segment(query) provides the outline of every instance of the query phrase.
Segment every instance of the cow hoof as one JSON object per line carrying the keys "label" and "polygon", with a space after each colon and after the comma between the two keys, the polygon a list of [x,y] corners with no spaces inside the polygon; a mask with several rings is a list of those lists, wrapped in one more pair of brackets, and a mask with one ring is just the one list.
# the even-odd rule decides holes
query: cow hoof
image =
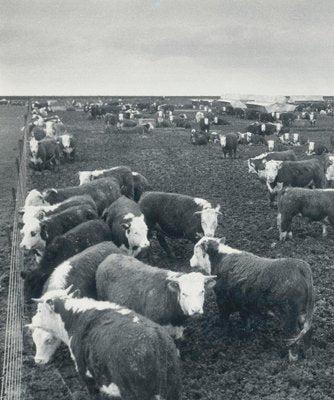
{"label": "cow hoof", "polygon": [[290,348],[289,353],[289,362],[296,362],[298,359],[298,354],[294,354]]}

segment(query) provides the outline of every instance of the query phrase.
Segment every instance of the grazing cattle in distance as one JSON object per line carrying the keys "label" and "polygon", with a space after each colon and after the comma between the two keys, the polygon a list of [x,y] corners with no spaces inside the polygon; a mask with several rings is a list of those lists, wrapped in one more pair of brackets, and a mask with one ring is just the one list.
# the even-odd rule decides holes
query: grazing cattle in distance
{"label": "grazing cattle in distance", "polygon": [[59,136],[59,143],[62,153],[66,159],[70,161],[74,161],[75,157],[75,150],[76,152],[75,146],[75,142],[74,137],[68,134],[63,134],[65,135]]}
{"label": "grazing cattle in distance", "polygon": [[178,339],[182,337],[184,321],[189,317],[203,314],[203,308],[206,289],[213,287],[215,283],[214,276],[205,276],[200,273],[179,273],[147,265],[131,257],[120,255],[111,255],[106,258],[97,269],[96,278],[97,293],[100,300],[108,300],[129,308],[157,323],[166,327],[171,335]]}
{"label": "grazing cattle in distance", "polygon": [[110,228],[111,232],[111,238],[118,247],[127,249],[129,255],[137,256],[141,251],[143,249],[147,248],[150,244],[147,238],[148,228],[145,222],[144,214],[142,212],[138,203],[124,196],[122,196],[110,205],[104,212],[102,216]]}
{"label": "grazing cattle in distance", "polygon": [[23,248],[29,250],[36,248],[41,249],[45,248],[45,245],[49,244],[55,237],[60,235],[73,228],[81,223],[98,217],[95,209],[89,205],[85,204],[77,206],[73,206],[53,215],[45,218],[41,221],[37,219],[31,219],[27,225],[26,223],[21,231],[23,238],[20,244],[20,248]]}
{"label": "grazing cattle in distance", "polygon": [[220,135],[220,144],[224,155],[224,159],[228,153],[231,160],[232,157],[232,153],[233,153],[233,157],[236,158],[236,154],[238,142],[238,137],[236,134],[232,133],[228,133],[226,134]]}
{"label": "grazing cattle in distance", "polygon": [[311,140],[308,144],[308,149],[306,153],[308,155],[321,155],[325,153],[328,153],[328,151],[327,147],[320,143],[316,143],[312,141]]}
{"label": "grazing cattle in distance", "polygon": [[287,151],[277,152],[263,153],[253,158],[248,159],[249,173],[254,173],[258,175],[260,179],[264,179],[265,181],[265,176],[264,172],[266,163],[271,160],[292,161],[296,161],[297,158],[293,150],[285,150]]}
{"label": "grazing cattle in distance", "polygon": [[143,193],[152,189],[152,188],[148,181],[146,177],[141,174],[137,172],[132,172],[133,179],[134,185],[134,199],[137,203],[138,202]]}
{"label": "grazing cattle in distance", "polygon": [[45,249],[44,255],[42,256],[38,267],[30,272],[23,271],[21,275],[25,280],[24,286],[26,299],[34,298],[41,295],[44,284],[56,267],[69,258],[77,254],[94,245],[102,242],[111,240],[111,235],[109,227],[102,220],[92,220],[83,223],[68,231],[62,235],[55,237],[53,240]]}
{"label": "grazing cattle in distance", "polygon": [[119,183],[113,178],[102,178],[79,186],[75,186],[56,189],[47,189],[41,193],[39,191],[35,190],[30,191],[26,199],[25,205],[52,205],[63,201],[71,197],[81,195],[90,195],[96,204],[99,215],[115,200],[122,195]]}
{"label": "grazing cattle in distance", "polygon": [[274,160],[268,161],[265,165],[264,176],[266,180],[266,184],[269,191],[271,206],[277,194],[282,188],[287,186],[302,187],[313,186],[317,188],[324,188],[326,184],[325,175],[323,168],[322,162],[316,159],[308,159],[310,160],[292,161],[280,161]]}
{"label": "grazing cattle in distance", "polygon": [[84,184],[88,183],[96,179],[107,178],[113,178],[118,182],[122,192],[124,194],[128,197],[133,199],[134,195],[134,178],[131,169],[127,166],[117,166],[108,169],[89,171],[79,171],[79,184],[80,186]]}
{"label": "grazing cattle in distance", "polygon": [[194,243],[203,235],[210,236],[214,236],[218,223],[218,217],[220,205],[215,208],[206,200],[175,193],[153,192],[147,192],[142,195],[139,204],[149,229],[149,235],[156,229],[158,242],[169,256],[174,256],[165,240],[165,235],[171,238],[184,238],[189,240]]}
{"label": "grazing cattle in distance", "polygon": [[[99,265],[105,258],[111,254],[123,253],[113,242],[107,241],[90,247],[76,255],[68,259],[56,267],[44,285],[43,290],[43,294],[52,290],[63,290],[70,287],[74,290],[79,290],[81,297],[97,298],[95,277],[96,271]],[[32,328],[32,337],[36,347],[36,353],[34,358],[35,364],[44,364],[48,363],[59,346],[61,341],[55,337],[52,333],[39,328]],[[37,298],[41,295],[38,291]]]}
{"label": "grazing cattle in distance", "polygon": [[43,139],[39,141],[32,137],[29,142],[30,151],[31,155],[30,160],[30,166],[37,169],[41,171],[45,169],[49,166],[58,167],[59,170],[60,151],[58,143],[52,139]]}
{"label": "grazing cattle in distance", "polygon": [[284,333],[289,344],[289,361],[296,361],[298,357],[299,342],[304,338],[305,346],[310,347],[312,322],[314,307],[314,294],[312,273],[309,264],[301,260],[290,258],[272,259],[260,257],[248,252],[238,250],[225,245],[225,239],[203,237],[195,246],[193,256],[190,261],[191,267],[198,267],[207,273],[217,275],[217,281],[214,290],[222,324],[225,331],[228,327],[230,314],[237,312],[247,322],[250,315],[255,314],[270,315],[278,319],[283,326]]}
{"label": "grazing cattle in distance", "polygon": [[293,188],[286,188],[278,195],[278,206],[277,225],[278,227],[280,240],[283,241],[288,238],[292,238],[291,224],[294,216],[301,214],[302,216],[306,217],[312,221],[322,221],[322,236],[327,237],[327,228],[328,224],[334,227],[334,211],[333,207],[334,201],[334,189],[317,189]]}
{"label": "grazing cattle in distance", "polygon": [[175,344],[164,328],[142,316],[130,310],[111,302],[102,302],[87,298],[73,298],[74,294],[68,296],[68,291],[57,290],[45,293],[42,298],[38,300],[38,312],[33,318],[30,326],[31,330],[37,327],[53,333],[55,337],[62,340],[69,348],[73,362],[80,377],[85,384],[91,398],[97,398],[99,394],[116,398],[149,400],[153,399],[180,400],[181,396],[181,379],[180,362]]}
{"label": "grazing cattle in distance", "polygon": [[196,130],[194,129],[192,129],[191,134],[191,143],[195,145],[207,145],[209,140],[207,134],[200,132],[196,132]]}

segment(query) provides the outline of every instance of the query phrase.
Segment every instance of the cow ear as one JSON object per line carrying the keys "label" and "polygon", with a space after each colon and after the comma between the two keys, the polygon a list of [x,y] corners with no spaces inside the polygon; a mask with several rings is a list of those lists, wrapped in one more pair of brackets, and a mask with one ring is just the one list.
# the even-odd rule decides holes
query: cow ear
{"label": "cow ear", "polygon": [[20,230],[23,228],[24,224],[21,220],[19,223],[18,221],[18,225],[17,225]]}
{"label": "cow ear", "polygon": [[45,218],[46,214],[46,212],[42,210],[40,210],[37,216],[37,219],[42,220]]}
{"label": "cow ear", "polygon": [[216,284],[216,280],[217,276],[215,275],[211,275],[209,276],[205,276],[205,287],[206,289],[210,289],[214,287]]}
{"label": "cow ear", "polygon": [[124,223],[126,222],[119,224],[126,230],[130,228],[130,224],[128,223]]}
{"label": "cow ear", "polygon": [[177,281],[173,280],[168,282],[168,289],[171,291],[178,293],[180,288],[179,289],[179,285]]}
{"label": "cow ear", "polygon": [[226,239],[227,238],[224,237],[220,238],[219,244],[220,243],[221,244],[225,244],[226,240]]}
{"label": "cow ear", "polygon": [[29,323],[31,324],[26,324],[25,323],[24,328],[26,328],[31,332],[35,331],[34,330],[34,328],[33,324]]}
{"label": "cow ear", "polygon": [[47,240],[48,238],[47,228],[45,224],[41,224],[40,227],[41,228],[40,235],[43,240]]}

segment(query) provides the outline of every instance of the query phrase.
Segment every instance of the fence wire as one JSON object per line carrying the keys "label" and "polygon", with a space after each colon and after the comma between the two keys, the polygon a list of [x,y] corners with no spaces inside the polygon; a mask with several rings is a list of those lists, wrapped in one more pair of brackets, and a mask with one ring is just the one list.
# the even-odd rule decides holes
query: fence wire
{"label": "fence wire", "polygon": [[27,143],[29,124],[30,104],[29,100],[22,140],[19,141],[20,145],[20,155],[17,163],[18,169],[18,179],[14,197],[15,205],[12,236],[11,237],[11,249],[9,279],[6,323],[3,364],[0,400],[21,400],[22,357],[23,345],[23,316],[24,308],[23,281],[20,276],[20,273],[23,268],[23,255],[19,247],[20,241],[20,236],[18,224],[19,220],[19,210],[24,204],[26,192],[27,166]]}

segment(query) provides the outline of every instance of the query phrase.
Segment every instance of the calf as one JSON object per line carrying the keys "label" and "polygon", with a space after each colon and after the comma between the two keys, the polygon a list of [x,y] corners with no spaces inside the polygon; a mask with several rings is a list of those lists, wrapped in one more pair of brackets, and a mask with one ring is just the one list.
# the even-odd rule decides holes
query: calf
{"label": "calf", "polygon": [[41,141],[37,141],[33,136],[29,143],[31,155],[30,160],[30,165],[34,168],[39,169],[40,171],[45,169],[50,166],[59,167],[60,152],[58,144],[55,140],[49,139],[42,139]]}
{"label": "calf", "polygon": [[139,201],[140,207],[143,213],[150,232],[150,234],[154,228],[157,232],[157,238],[160,244],[167,254],[173,256],[165,239],[165,235],[171,238],[185,238],[195,243],[201,235],[213,236],[218,225],[217,216],[219,214],[220,206],[213,208],[209,202],[203,199],[174,193],[154,192],[145,192]]}
{"label": "calf", "polygon": [[119,183],[113,178],[102,178],[79,186],[75,186],[56,189],[48,189],[41,193],[36,190],[31,191],[28,195],[26,199],[25,205],[52,205],[63,201],[71,197],[81,195],[90,195],[96,204],[99,215],[115,200],[122,195]]}
{"label": "calf", "polygon": [[70,161],[74,161],[75,157],[75,150],[76,152],[74,139],[70,134],[66,134],[59,137],[60,148],[66,160]]}
{"label": "calf", "polygon": [[301,260],[290,258],[272,259],[262,258],[248,252],[236,250],[224,244],[225,239],[211,238],[204,237],[195,245],[194,254],[190,261],[191,267],[199,267],[207,273],[217,275],[218,279],[214,289],[222,323],[227,330],[230,313],[238,312],[243,319],[247,320],[250,314],[261,314],[274,316],[282,323],[286,339],[290,345],[289,356],[290,362],[298,359],[298,345],[303,337],[309,342],[311,337],[311,329],[314,306],[314,294],[312,273],[309,264]]}
{"label": "calf", "polygon": [[167,327],[170,333],[178,339],[183,335],[183,324],[188,317],[203,314],[203,309],[205,288],[213,287],[215,282],[212,276],[205,276],[200,273],[176,273],[172,271],[149,266],[131,257],[120,255],[111,255],[106,258],[97,269],[96,278],[97,293],[100,300],[106,300],[118,303],[131,309],[143,315],[151,320]]}
{"label": "calf", "polygon": [[232,151],[233,153],[233,157],[236,158],[236,154],[238,142],[238,137],[236,134],[232,133],[227,133],[229,134],[220,135],[220,145],[221,145],[224,156],[225,159],[228,152],[230,158],[232,158]]}
{"label": "calf", "polygon": [[109,177],[115,179],[119,183],[122,193],[133,200],[134,194],[134,178],[131,171],[131,168],[127,166],[118,166],[107,169],[102,170],[86,171],[79,171],[79,176],[80,186],[96,179],[104,178]]}
{"label": "calf", "polygon": [[86,298],[78,299],[68,295],[66,291],[48,291],[38,302],[38,313],[32,318],[31,329],[38,327],[50,332],[68,346],[78,374],[85,384],[92,398],[98,398],[99,393],[106,394],[111,398],[121,398],[129,400],[149,400],[153,399],[180,400],[181,396],[181,374],[177,350],[172,340],[163,327],[130,310],[110,302],[100,302]]}
{"label": "calf", "polygon": [[321,161],[316,159],[308,159],[310,160],[292,161],[278,161],[274,160],[268,161],[265,165],[264,176],[266,180],[266,184],[269,191],[270,199],[272,205],[277,194],[282,188],[287,186],[302,187],[313,186],[317,188],[324,188],[326,184],[325,175]]}
{"label": "calf", "polygon": [[26,299],[37,297],[41,295],[44,284],[56,267],[69,258],[77,254],[94,245],[102,242],[111,240],[111,235],[109,227],[102,221],[98,220],[92,220],[81,224],[62,235],[58,236],[47,246],[37,269],[29,272],[24,271],[20,274],[25,280],[24,286]]}
{"label": "calf", "polygon": [[118,199],[105,210],[102,217],[107,223],[110,228],[112,239],[117,246],[127,249],[129,255],[137,256],[141,251],[143,249],[149,247],[150,244],[147,238],[148,229],[144,219],[144,215],[141,211],[140,206],[134,201],[123,196]]}
{"label": "calf", "polygon": [[[70,286],[75,290],[79,289],[81,297],[97,298],[95,277],[96,271],[99,265],[105,258],[111,254],[116,254],[121,252],[115,244],[111,242],[103,242],[90,247],[60,264],[52,273],[43,287],[43,294],[52,290],[63,290]],[[52,333],[39,328],[33,328],[32,335],[36,348],[36,354],[34,358],[36,364],[44,364],[48,363],[59,346],[61,341],[55,337]],[[41,295],[39,290],[36,297]],[[29,299],[33,296],[31,292]]]}
{"label": "calf", "polygon": [[322,221],[322,233],[323,237],[327,237],[327,228],[328,224],[334,227],[334,211],[333,207],[334,201],[334,189],[313,189],[313,190],[301,188],[286,188],[278,195],[278,206],[277,225],[278,227],[280,240],[283,241],[288,238],[292,238],[291,226],[293,217],[299,214],[313,221]]}

